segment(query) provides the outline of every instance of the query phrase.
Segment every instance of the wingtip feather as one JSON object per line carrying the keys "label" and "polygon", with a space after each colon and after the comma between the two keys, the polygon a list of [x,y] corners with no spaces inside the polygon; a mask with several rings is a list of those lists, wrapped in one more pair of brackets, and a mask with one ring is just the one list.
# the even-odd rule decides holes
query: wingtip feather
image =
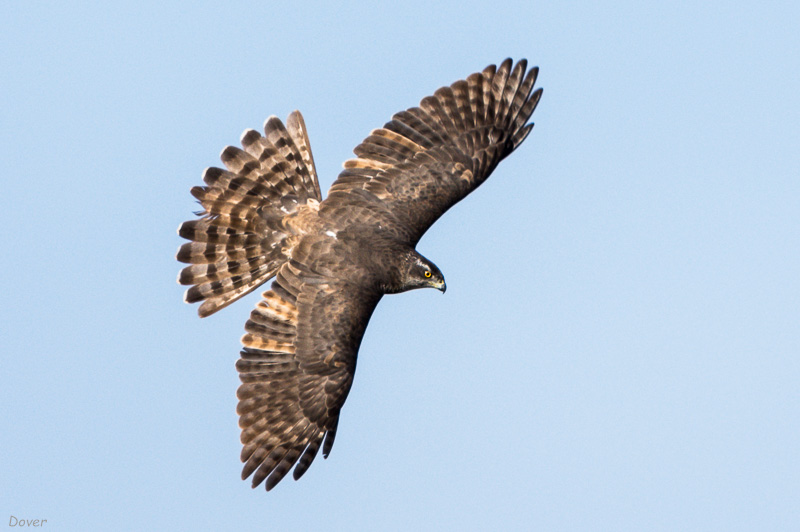
{"label": "wingtip feather", "polygon": [[277,115],[272,115],[266,119],[264,125],[264,130],[267,135],[269,135],[269,132],[276,129],[284,129],[283,123]]}
{"label": "wingtip feather", "polygon": [[246,147],[258,141],[261,137],[260,133],[253,129],[246,129],[242,134],[240,138],[240,142],[242,146]]}

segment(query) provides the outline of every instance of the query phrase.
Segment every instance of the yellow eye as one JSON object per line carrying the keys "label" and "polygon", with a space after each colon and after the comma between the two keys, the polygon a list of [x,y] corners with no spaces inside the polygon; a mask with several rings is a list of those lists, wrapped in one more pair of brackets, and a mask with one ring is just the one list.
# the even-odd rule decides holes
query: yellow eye
{"label": "yellow eye", "polygon": [[429,270],[426,270],[424,274],[424,275],[426,278],[430,278],[432,274],[431,273]]}

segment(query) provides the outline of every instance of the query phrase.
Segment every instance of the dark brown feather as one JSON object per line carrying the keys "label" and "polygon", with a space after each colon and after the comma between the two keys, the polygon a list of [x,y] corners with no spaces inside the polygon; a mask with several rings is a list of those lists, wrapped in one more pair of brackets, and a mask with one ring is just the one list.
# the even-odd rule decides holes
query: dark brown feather
{"label": "dark brown feather", "polygon": [[297,463],[294,475],[295,480],[307,470],[325,439],[331,442],[325,449],[325,457],[329,452],[340,411],[352,383],[358,348],[370,317],[380,298],[380,293],[362,290],[351,284],[308,273],[303,266],[293,261],[284,264],[263,300],[250,315],[242,342],[245,346],[237,366],[242,382],[237,394],[243,445],[243,479],[253,475],[253,487],[265,482],[268,491]]}
{"label": "dark brown feather", "polygon": [[[333,184],[328,198],[321,207],[323,213],[342,212],[331,204],[341,202],[359,206],[364,203],[364,196],[348,194],[359,188],[368,191],[392,213],[384,220],[372,220],[398,235],[406,235],[408,245],[415,245],[427,229],[448,209],[485,181],[499,162],[508,155],[522,142],[532,126],[527,124],[541,93],[541,89],[531,93],[536,76],[537,68],[526,71],[528,63],[523,60],[512,67],[512,61],[508,58],[497,68],[492,65],[423,99],[418,107],[397,113],[381,130],[374,131],[354,151],[358,158],[345,163],[346,169]],[[391,135],[394,142],[379,141],[378,137]],[[417,150],[407,148],[409,143],[421,149]]]}

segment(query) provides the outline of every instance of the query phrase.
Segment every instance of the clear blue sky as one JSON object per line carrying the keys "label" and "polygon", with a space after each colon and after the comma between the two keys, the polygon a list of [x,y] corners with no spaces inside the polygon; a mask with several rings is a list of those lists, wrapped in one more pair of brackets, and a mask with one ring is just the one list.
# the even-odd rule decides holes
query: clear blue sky
{"label": "clear blue sky", "polygon": [[[800,530],[800,35],[798,2],[377,2],[354,3],[228,2],[51,3],[6,1],[0,9],[0,143],[4,165],[0,341],[0,527],[11,517],[48,519],[48,530],[761,530]],[[366,331],[354,384],[331,456],[317,459],[300,483],[287,479],[269,494],[240,481],[239,432],[235,414],[239,339],[257,293],[204,321],[183,300],[174,253],[181,242],[175,228],[198,208],[188,192],[226,144],[237,144],[241,131],[300,108],[306,119],[324,191],[366,133],[437,88],[509,56],[538,64],[544,93],[532,135],[480,189],[439,220],[418,247],[445,272],[448,292],[420,291],[384,298]]]}

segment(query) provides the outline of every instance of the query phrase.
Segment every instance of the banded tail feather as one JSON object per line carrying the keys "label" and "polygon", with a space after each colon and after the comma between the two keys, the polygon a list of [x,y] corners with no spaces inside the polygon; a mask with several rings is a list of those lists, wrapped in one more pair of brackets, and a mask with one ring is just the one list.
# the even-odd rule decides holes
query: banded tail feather
{"label": "banded tail feather", "polygon": [[178,278],[180,284],[190,286],[185,294],[185,302],[202,302],[197,313],[202,317],[209,316],[254,290],[273,276],[287,259],[282,250],[284,241],[294,232],[285,221],[305,205],[315,207],[322,198],[304,122],[300,113],[295,111],[289,115],[286,126],[276,117],[270,117],[265,123],[263,136],[253,130],[244,131],[241,140],[242,148],[227,146],[220,155],[226,169],[211,167],[202,175],[206,186],[195,187],[190,191],[202,206],[201,218],[183,223],[177,231],[180,236],[190,241],[180,247],[176,259],[189,265],[182,270]]}

